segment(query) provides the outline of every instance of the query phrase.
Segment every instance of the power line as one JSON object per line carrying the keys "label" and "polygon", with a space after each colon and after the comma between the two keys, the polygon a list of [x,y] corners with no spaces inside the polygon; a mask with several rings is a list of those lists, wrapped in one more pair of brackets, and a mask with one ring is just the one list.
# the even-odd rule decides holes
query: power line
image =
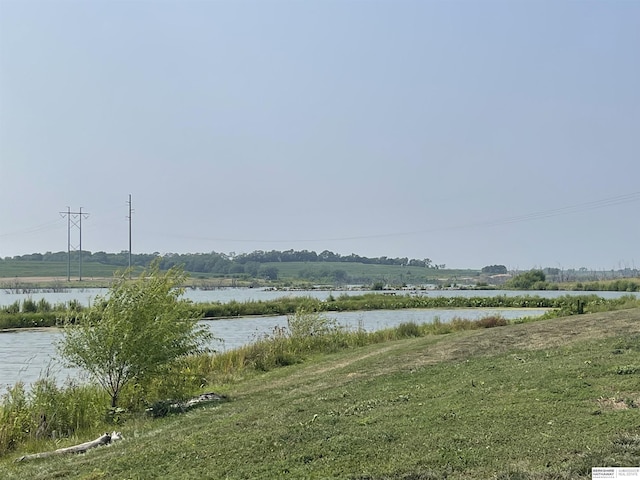
{"label": "power line", "polygon": [[61,216],[67,218],[68,248],[67,281],[70,281],[71,259],[71,251],[72,247],[71,242],[71,230],[72,226],[78,228],[79,232],[79,281],[82,281],[82,218],[88,218],[89,214],[82,211],[82,207],[80,207],[78,212],[71,212],[70,207],[67,207],[67,211],[59,212]]}
{"label": "power line", "polygon": [[0,233],[0,238],[3,237],[19,236],[42,232],[54,229],[60,227],[60,219],[20,230],[11,232]]}
{"label": "power line", "polygon": [[326,238],[302,239],[246,239],[192,236],[173,234],[165,234],[165,236],[213,241],[260,243],[292,243],[358,240],[416,235],[445,231],[474,228],[485,228],[524,222],[564,215],[568,215],[640,201],[640,191],[607,198],[541,211],[511,217],[507,217],[490,220],[443,227],[437,227],[412,231],[383,233],[367,235]]}

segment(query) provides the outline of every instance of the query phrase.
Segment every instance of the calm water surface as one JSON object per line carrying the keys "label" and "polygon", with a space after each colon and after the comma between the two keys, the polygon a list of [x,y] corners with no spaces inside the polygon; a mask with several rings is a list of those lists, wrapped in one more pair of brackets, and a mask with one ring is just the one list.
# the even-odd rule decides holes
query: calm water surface
{"label": "calm water surface", "polygon": [[[307,290],[297,291],[275,290],[260,288],[220,288],[222,289],[207,290],[187,289],[183,297],[198,302],[219,302],[226,303],[234,300],[239,302],[250,301],[265,301],[285,297],[310,297],[324,300],[330,295],[336,297],[342,295],[361,295],[367,293],[382,293],[359,290],[330,291],[320,290]],[[394,293],[398,295],[407,294],[434,297],[442,296],[449,297],[455,296],[470,297],[491,297],[500,295],[511,296],[522,296],[526,295],[553,298],[566,295],[579,295],[596,294],[604,298],[617,298],[624,295],[634,295],[640,299],[640,292],[631,293],[625,292],[587,292],[565,291],[521,291],[489,290],[485,291],[475,290],[419,290],[417,291],[399,291]],[[88,307],[98,295],[106,295],[109,289],[91,288],[73,288],[63,292],[37,292],[25,294],[12,293],[0,288],[0,307],[8,306],[15,302],[30,298],[36,301],[44,299],[53,305],[59,303],[64,304],[71,300],[75,300]]]}
{"label": "calm water surface", "polygon": [[[56,355],[55,344],[60,337],[60,330],[53,328],[44,329],[22,329],[0,332],[0,390],[19,381],[29,384],[48,373],[61,382],[68,378],[81,378],[78,371],[64,368]],[[368,331],[374,331],[411,321],[419,324],[432,322],[436,317],[445,322],[457,318],[475,319],[490,315],[498,314],[510,319],[544,314],[545,309],[453,309],[449,310],[423,309],[407,309],[405,310],[383,310],[363,312],[334,312],[325,314],[327,318],[335,319],[337,323],[351,329],[363,328]],[[285,327],[287,323],[287,316],[270,316],[266,317],[242,317],[229,319],[202,321],[220,341],[213,341],[210,347],[217,351],[224,351],[248,344],[260,337],[272,333],[275,327]]]}
{"label": "calm water surface", "polygon": [[[0,389],[22,380],[28,384],[49,372],[57,379],[78,378],[79,372],[64,368],[56,357],[54,344],[61,333],[55,329],[21,330],[0,333]],[[350,328],[364,328],[367,332],[395,326],[403,322],[429,323],[438,317],[443,321],[448,321],[455,317],[474,319],[497,313],[509,319],[543,314],[545,310],[491,309],[465,309],[443,310],[428,309],[424,310],[405,310],[327,313],[327,317],[336,319],[338,323]],[[218,351],[222,351],[244,345],[287,324],[287,316],[253,317],[206,321],[205,323],[221,341],[212,342],[211,347]],[[224,288],[212,290],[187,290],[184,295],[195,302],[264,301],[284,297],[311,297],[324,300],[330,295],[360,295],[368,292],[359,290],[337,291],[290,291],[243,288]],[[0,289],[0,308],[28,298],[38,301],[43,298],[52,304],[75,300],[87,306],[93,302],[97,295],[106,295],[108,289],[82,289],[74,288],[64,292],[37,292],[26,294],[15,294]],[[617,298],[628,293],[621,292],[507,291],[494,290],[484,291],[461,290],[396,291],[397,295],[405,294],[431,296],[461,296],[466,297],[507,295],[505,296],[534,295],[552,298],[565,295],[577,295],[595,293],[605,298]],[[635,292],[635,296],[640,298],[640,293]]]}

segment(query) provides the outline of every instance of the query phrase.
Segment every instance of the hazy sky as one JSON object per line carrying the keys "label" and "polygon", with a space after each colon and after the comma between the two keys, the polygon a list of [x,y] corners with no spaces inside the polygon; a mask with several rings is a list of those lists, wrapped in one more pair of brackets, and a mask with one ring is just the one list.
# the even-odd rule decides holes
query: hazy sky
{"label": "hazy sky", "polygon": [[[0,257],[67,249],[67,221],[58,212],[81,209],[89,214],[82,222],[83,250],[117,252],[128,249],[128,197],[131,193],[133,253],[250,252],[256,250],[328,250],[345,255],[427,258],[446,266],[480,268],[494,263],[524,269],[539,266],[606,269],[640,265],[640,1],[330,1],[60,1],[0,0]],[[72,245],[78,247],[78,229],[72,229]]]}

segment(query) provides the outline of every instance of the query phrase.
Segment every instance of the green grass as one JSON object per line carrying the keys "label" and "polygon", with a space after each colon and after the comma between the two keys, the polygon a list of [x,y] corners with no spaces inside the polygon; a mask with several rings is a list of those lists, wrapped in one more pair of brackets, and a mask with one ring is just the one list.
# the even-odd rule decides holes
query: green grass
{"label": "green grass", "polygon": [[[12,462],[22,451],[0,459],[0,479],[76,478],[81,479],[123,478],[136,479],[250,478],[437,479],[555,479],[590,478],[591,466],[640,465],[640,432],[637,405],[640,401],[640,309],[632,309],[393,341],[344,350],[328,355],[311,354],[305,361],[259,374],[235,376],[232,381],[212,387],[228,396],[229,401],[156,420],[123,424],[125,440],[109,448],[103,447],[85,454],[16,464]],[[98,430],[88,437],[37,446],[55,448],[98,437]]]}
{"label": "green grass", "polygon": [[[67,262],[42,261],[27,261],[5,260],[0,263],[0,278],[12,279],[18,277],[55,277],[66,282],[67,276]],[[122,267],[101,264],[96,262],[83,262],[82,269],[83,279],[89,279],[92,277],[112,277],[114,272]],[[78,261],[72,263],[70,272],[72,280],[77,280],[79,269]]]}
{"label": "green grass", "polygon": [[[382,265],[341,262],[279,262],[261,264],[262,267],[277,267],[279,280],[288,281],[301,280],[300,273],[305,271],[319,277],[323,273],[330,273],[339,270],[345,271],[349,278],[357,282],[371,283],[378,280],[394,284],[411,283],[415,284],[433,282],[439,279],[447,279],[459,277],[478,276],[478,270],[440,270],[417,267],[404,267],[397,265]],[[26,260],[7,260],[0,261],[0,279],[6,279],[3,283],[8,283],[17,277],[53,277],[66,282],[68,265],[66,261],[61,262]],[[111,278],[115,272],[124,268],[90,261],[84,261],[82,267],[83,279],[88,281],[92,278]],[[71,280],[77,280],[79,269],[78,261],[74,260],[71,264]],[[202,279],[221,276],[212,274],[193,272],[192,277],[196,279]]]}
{"label": "green grass", "polygon": [[466,270],[436,269],[410,266],[369,264],[346,262],[274,262],[261,264],[265,267],[274,267],[278,269],[278,277],[283,279],[300,278],[300,274],[305,271],[313,276],[319,276],[323,273],[330,273],[342,269],[355,284],[364,278],[366,283],[379,280],[393,284],[400,284],[405,283],[412,284],[436,282],[440,279],[446,279],[468,277],[476,277],[480,274],[478,270]]}
{"label": "green grass", "polygon": [[283,315],[290,314],[301,308],[308,310],[322,312],[363,311],[372,310],[391,310],[409,308],[546,308],[558,309],[558,312],[550,312],[549,315],[553,315],[578,313],[579,301],[585,313],[635,306],[640,306],[640,300],[630,294],[613,299],[605,299],[596,295],[564,296],[553,298],[547,298],[536,296],[516,296],[470,297],[456,296],[446,297],[442,296],[386,295],[374,293],[360,295],[342,295],[324,300],[307,297],[283,297],[275,300],[261,301],[250,300],[244,302],[232,301],[224,303],[220,302],[200,303],[198,306],[206,318],[218,318],[255,315]]}

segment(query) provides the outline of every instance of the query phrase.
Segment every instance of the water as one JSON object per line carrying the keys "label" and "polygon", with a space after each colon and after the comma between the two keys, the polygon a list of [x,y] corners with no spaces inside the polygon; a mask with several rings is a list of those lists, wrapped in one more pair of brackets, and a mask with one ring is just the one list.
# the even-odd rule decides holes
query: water
{"label": "water", "polygon": [[[198,303],[216,302],[227,303],[234,300],[239,302],[250,301],[266,301],[286,297],[311,297],[324,300],[331,295],[360,295],[372,292],[359,290],[332,291],[318,290],[293,290],[289,291],[260,288],[222,288],[211,290],[187,289],[183,297]],[[8,306],[17,301],[21,302],[26,299],[37,301],[44,299],[52,305],[59,304],[65,304],[72,300],[89,307],[98,295],[105,296],[109,290],[105,288],[73,288],[63,292],[50,292],[36,291],[32,293],[13,293],[6,290],[0,290],[0,308]]]}
{"label": "water", "polygon": [[[79,372],[63,368],[56,356],[54,344],[60,333],[57,329],[24,329],[10,332],[0,331],[0,390],[19,381],[29,384],[48,372],[58,379],[78,376]],[[395,326],[403,322],[429,323],[437,316],[443,321],[451,320],[455,316],[472,319],[496,313],[508,318],[542,314],[545,310],[527,310],[505,309],[439,310],[430,309],[426,310],[405,310],[331,313],[326,315],[351,329],[360,325],[369,331]],[[221,338],[224,342],[213,342],[211,347],[218,351],[230,349],[246,344],[260,336],[272,332],[276,326],[286,326],[287,316],[270,317],[252,317],[210,321],[205,322],[217,338]],[[308,291],[292,291],[244,288],[223,288],[212,290],[186,290],[185,297],[195,302],[264,301],[285,297],[307,296],[324,300],[330,295],[359,295],[372,292],[357,290],[335,291],[312,290]],[[565,295],[581,295],[595,293],[604,298],[616,298],[629,293],[623,292],[510,291],[494,290],[485,291],[463,290],[428,290],[424,291],[397,291],[397,295],[407,294],[434,297],[440,296],[487,297],[500,295],[511,296],[527,295],[553,298]],[[43,298],[53,305],[75,300],[86,306],[90,305],[98,295],[105,295],[109,289],[72,288],[64,292],[37,292],[26,294],[14,294],[0,289],[0,308],[31,297],[35,302]],[[640,299],[640,292],[631,293]]]}
{"label": "water", "polygon": [[[61,334],[60,329],[48,328],[46,329],[20,329],[12,331],[0,331],[0,390],[19,381],[29,384],[48,373],[61,382],[68,378],[81,378],[79,371],[64,368],[56,353],[55,344]],[[456,318],[477,319],[485,316],[498,314],[508,319],[541,315],[546,309],[406,309],[402,310],[386,310],[362,312],[334,312],[325,314],[327,318],[335,319],[339,325],[354,329],[361,327],[368,331],[373,331],[396,326],[403,322],[411,321],[419,324],[432,322],[437,317],[444,322]],[[266,317],[242,317],[231,319],[202,321],[220,341],[213,341],[210,347],[217,351],[224,351],[248,344],[266,334],[270,334],[275,327],[283,327],[287,325],[287,316],[270,316]]]}
{"label": "water", "polygon": [[[276,290],[260,288],[222,288],[210,290],[186,289],[184,297],[198,303],[215,302],[227,303],[233,300],[240,302],[249,301],[266,301],[284,297],[300,297],[305,296],[324,300],[331,295],[335,297],[342,295],[360,295],[373,292],[358,290],[337,290],[333,291],[325,290]],[[553,298],[566,295],[581,295],[596,294],[604,298],[617,298],[624,295],[633,295],[640,298],[640,292],[631,293],[627,292],[534,291],[480,290],[409,290],[393,292],[400,296],[405,294],[434,297],[442,296],[449,297],[453,296],[472,297],[491,297],[500,295],[511,296],[522,296],[526,295]],[[0,308],[28,298],[37,301],[44,299],[53,305],[60,303],[65,304],[73,299],[88,307],[98,295],[106,296],[108,289],[103,288],[73,288],[63,292],[56,292],[12,293],[0,288]],[[390,293],[377,291],[372,293]]]}

